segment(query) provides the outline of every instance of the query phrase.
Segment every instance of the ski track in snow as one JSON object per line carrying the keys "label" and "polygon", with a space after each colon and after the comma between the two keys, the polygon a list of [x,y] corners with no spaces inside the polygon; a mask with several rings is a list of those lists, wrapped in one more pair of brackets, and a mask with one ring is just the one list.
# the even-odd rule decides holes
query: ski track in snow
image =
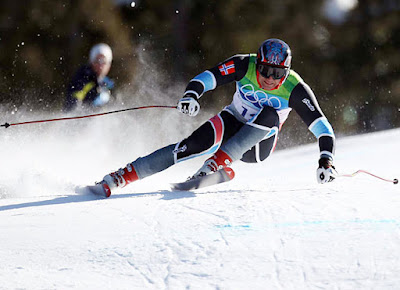
{"label": "ski track in snow", "polygon": [[[237,176],[233,181],[193,192],[170,192],[168,184],[184,179],[198,168],[203,162],[194,160],[178,165],[159,174],[133,184],[105,199],[74,193],[74,186],[96,181],[109,171],[132,160],[125,155],[115,156],[109,154],[96,160],[95,155],[113,150],[104,145],[94,150],[96,154],[87,153],[92,144],[86,144],[74,157],[81,159],[79,166],[71,170],[78,160],[67,154],[53,166],[56,155],[65,149],[64,141],[50,138],[52,149],[40,147],[36,142],[18,158],[24,158],[29,166],[21,168],[22,160],[14,160],[14,154],[3,155],[3,164],[10,164],[12,172],[2,169],[0,209],[0,289],[399,289],[400,249],[400,187],[362,174],[352,178],[341,178],[330,184],[320,185],[316,183],[315,173],[318,156],[317,143],[275,152],[265,163],[254,165],[238,163],[233,166]],[[400,143],[400,129],[338,139],[335,165],[339,172],[351,173],[361,168],[389,178],[400,178],[398,147]],[[5,146],[11,153],[24,149],[21,140],[6,139]],[[48,153],[48,159],[38,162],[44,155]],[[144,148],[135,148],[143,153]],[[86,164],[89,159],[93,167]]]}

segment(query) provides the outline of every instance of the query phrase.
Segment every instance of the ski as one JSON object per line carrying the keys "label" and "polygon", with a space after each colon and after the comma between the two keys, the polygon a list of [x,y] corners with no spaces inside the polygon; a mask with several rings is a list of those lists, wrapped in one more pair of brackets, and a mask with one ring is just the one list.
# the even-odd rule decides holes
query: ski
{"label": "ski", "polygon": [[223,169],[211,174],[192,178],[184,182],[178,183],[171,183],[171,189],[177,191],[186,191],[203,188],[205,187],[222,183],[232,180],[234,177],[234,171],[230,168],[227,167]]}
{"label": "ski", "polygon": [[76,192],[82,194],[91,194],[107,198],[111,195],[111,191],[109,187],[105,184],[101,183],[97,183],[96,185],[90,186],[81,187],[76,189]]}

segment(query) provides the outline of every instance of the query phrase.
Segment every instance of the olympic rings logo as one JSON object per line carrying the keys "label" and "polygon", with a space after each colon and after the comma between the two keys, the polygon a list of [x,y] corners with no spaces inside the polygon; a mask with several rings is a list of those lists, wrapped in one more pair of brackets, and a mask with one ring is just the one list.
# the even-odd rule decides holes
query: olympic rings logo
{"label": "olympic rings logo", "polygon": [[239,90],[240,92],[242,97],[247,101],[254,104],[258,104],[261,108],[262,105],[266,103],[269,104],[267,105],[276,109],[280,109],[282,106],[281,102],[278,97],[268,96],[264,91],[258,90],[256,92],[252,84],[247,84],[242,86],[241,86]]}

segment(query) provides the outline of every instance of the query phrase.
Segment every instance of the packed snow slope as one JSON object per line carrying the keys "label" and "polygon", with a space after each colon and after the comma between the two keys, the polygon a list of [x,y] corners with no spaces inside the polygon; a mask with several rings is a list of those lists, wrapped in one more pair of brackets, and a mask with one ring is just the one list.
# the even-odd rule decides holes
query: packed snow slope
{"label": "packed snow slope", "polygon": [[[161,130],[165,136],[155,136],[158,131],[145,131],[140,135],[127,132],[135,123],[117,128],[120,134],[110,134],[117,129],[108,123],[100,129],[93,124],[75,131],[81,124],[59,130],[58,124],[20,129],[11,127],[2,133],[0,192],[0,289],[400,289],[400,185],[395,185],[361,174],[351,178],[342,177],[329,184],[320,185],[316,183],[316,167],[319,155],[317,143],[275,152],[265,163],[254,165],[239,163],[233,165],[237,177],[233,181],[193,192],[171,192],[168,183],[183,180],[197,170],[203,160],[195,160],[180,164],[152,177],[135,183],[115,193],[108,199],[76,194],[73,187],[95,182],[109,172],[160,146],[149,142],[155,139],[173,143],[171,139],[181,137],[168,135],[177,128]],[[340,173],[351,173],[361,168],[391,179],[400,177],[400,129],[338,139],[335,164]]]}

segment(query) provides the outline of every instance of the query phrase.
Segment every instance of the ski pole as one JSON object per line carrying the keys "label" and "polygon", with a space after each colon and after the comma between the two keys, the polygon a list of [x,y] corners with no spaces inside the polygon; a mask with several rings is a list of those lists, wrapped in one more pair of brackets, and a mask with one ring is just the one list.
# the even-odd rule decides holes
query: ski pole
{"label": "ski pole", "polygon": [[0,127],[4,127],[7,128],[11,126],[21,125],[39,123],[50,122],[66,120],[70,120],[87,118],[105,115],[122,112],[134,110],[144,109],[155,108],[176,108],[176,106],[161,106],[156,105],[154,106],[146,106],[130,108],[112,111],[107,112],[88,115],[72,117],[59,118],[43,120],[30,121],[17,123],[7,123],[7,122],[1,125],[0,126]]}
{"label": "ski pole", "polygon": [[351,174],[340,174],[336,176],[339,177],[353,177],[358,174],[361,173],[367,174],[371,176],[384,181],[393,183],[394,184],[398,184],[398,179],[389,179],[383,178],[379,176],[373,174],[367,171],[363,170],[357,170],[357,171]]}

